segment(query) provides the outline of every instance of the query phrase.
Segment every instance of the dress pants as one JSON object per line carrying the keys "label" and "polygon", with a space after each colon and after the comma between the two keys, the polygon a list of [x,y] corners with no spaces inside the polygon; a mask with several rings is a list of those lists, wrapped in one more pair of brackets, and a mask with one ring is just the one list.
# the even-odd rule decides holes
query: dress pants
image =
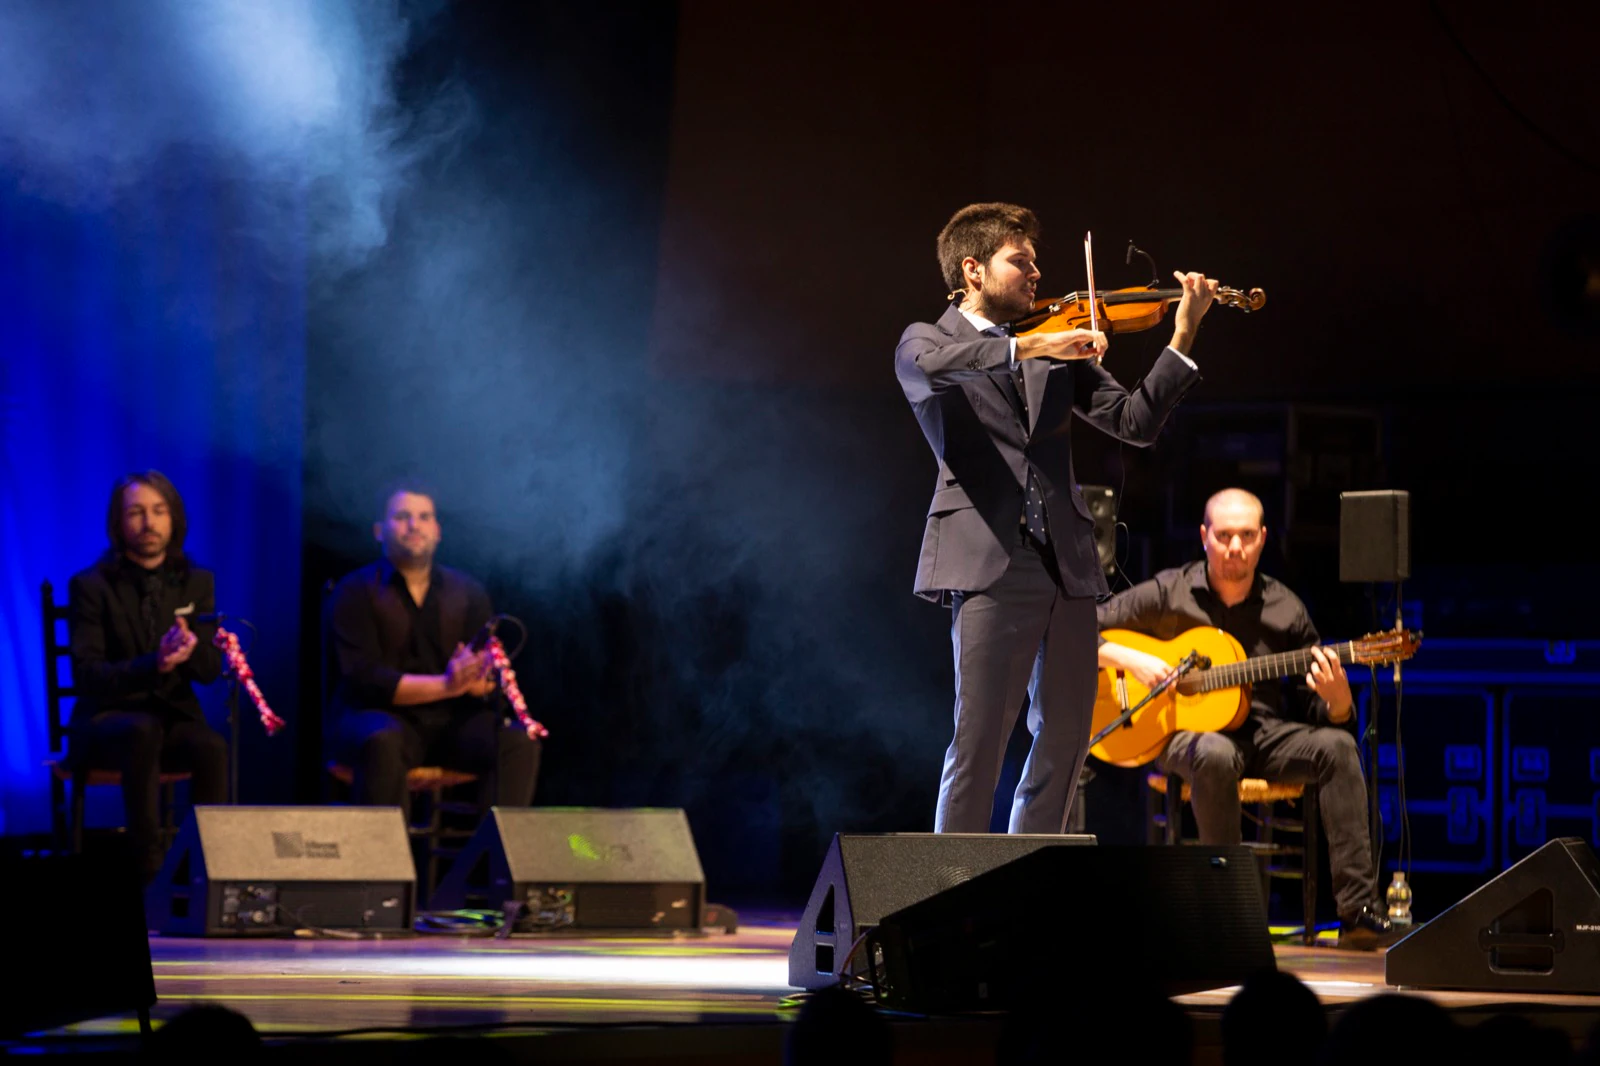
{"label": "dress pants", "polygon": [[935,832],[987,832],[1005,749],[1025,697],[1029,697],[1027,726],[1033,738],[1013,800],[1008,824],[1010,833],[1062,833],[1087,754],[1097,682],[1097,622],[1094,598],[1066,596],[1059,587],[1053,550],[1023,533],[1002,577],[986,590],[955,593],[952,609],[952,637],[956,684],[954,735],[945,757],[935,816]]}
{"label": "dress pants", "polygon": [[160,771],[190,771],[189,798],[193,805],[221,804],[227,802],[228,742],[202,719],[144,711],[108,710],[71,727],[71,758],[77,768],[114,770],[120,773],[128,841],[147,881],[158,873],[165,855],[160,839]]}
{"label": "dress pants", "polygon": [[1164,770],[1190,783],[1191,801],[1202,844],[1231,845],[1240,843],[1242,836],[1238,782],[1245,776],[1295,783],[1315,783],[1329,856],[1331,881],[1340,918],[1347,921],[1376,900],[1377,890],[1368,819],[1367,794],[1358,747],[1352,734],[1343,728],[1286,721],[1252,715],[1237,729],[1229,733],[1179,731],[1172,737],[1160,762]]}
{"label": "dress pants", "polygon": [[478,775],[477,804],[484,810],[493,805],[528,806],[533,799],[542,746],[514,722],[503,724],[497,709],[479,704],[463,707],[459,704],[348,711],[340,717],[336,745],[337,757],[352,768],[352,801],[357,804],[408,807],[407,771],[421,765],[438,765]]}

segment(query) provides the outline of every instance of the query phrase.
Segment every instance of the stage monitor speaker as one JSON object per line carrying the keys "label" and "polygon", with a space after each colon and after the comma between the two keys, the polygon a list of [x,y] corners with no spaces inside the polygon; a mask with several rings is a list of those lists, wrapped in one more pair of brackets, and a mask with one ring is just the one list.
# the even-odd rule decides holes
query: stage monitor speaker
{"label": "stage monitor speaker", "polygon": [[1382,582],[1390,583],[1403,581],[1410,576],[1409,525],[1409,494],[1406,490],[1344,492],[1340,494],[1340,581],[1350,583]]}
{"label": "stage monitor speaker", "polygon": [[196,806],[167,855],[159,875],[145,892],[149,926],[168,936],[282,935],[298,928],[400,932],[410,933],[416,907],[416,870],[404,816],[399,807]]}
{"label": "stage monitor speaker", "polygon": [[506,912],[515,934],[539,934],[627,932],[700,933],[705,917],[705,880],[686,814],[682,809],[529,808],[495,807],[487,814],[434,893],[430,906],[435,911],[481,908]]}
{"label": "stage monitor speaker", "polygon": [[1600,862],[1583,838],[1554,838],[1389,948],[1385,958],[1385,978],[1388,984],[1412,988],[1502,992],[1600,994]]}
{"label": "stage monitor speaker", "polygon": [[14,1039],[27,1033],[54,1028],[112,1014],[139,1012],[141,1027],[148,1031],[149,1011],[156,999],[138,869],[130,857],[122,856],[62,855],[39,857],[7,856],[0,860],[0,910],[7,918],[6,953],[14,960],[11,984],[0,997],[0,1039]]}
{"label": "stage monitor speaker", "polygon": [[1092,848],[1044,848],[883,918],[866,940],[871,982],[879,1002],[887,1007],[925,1013],[1025,1010],[1067,1003],[1101,989],[1141,986],[1172,996],[1239,984],[1254,972],[1276,968],[1255,857],[1244,847],[1101,846]]}
{"label": "stage monitor speaker", "polygon": [[1094,835],[963,834],[904,833],[900,834],[836,834],[828,848],[789,952],[790,985],[811,990],[837,984],[843,978],[866,974],[860,938],[887,915],[1045,847],[1096,844]]}
{"label": "stage monitor speaker", "polygon": [[1116,493],[1111,487],[1099,485],[1079,485],[1093,521],[1093,535],[1097,556],[1103,571],[1108,575],[1113,574],[1116,568]]}

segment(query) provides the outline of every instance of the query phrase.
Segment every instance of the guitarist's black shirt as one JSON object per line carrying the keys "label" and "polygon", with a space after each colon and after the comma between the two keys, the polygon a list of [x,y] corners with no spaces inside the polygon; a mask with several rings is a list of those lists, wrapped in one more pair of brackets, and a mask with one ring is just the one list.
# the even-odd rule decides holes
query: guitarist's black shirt
{"label": "guitarist's black shirt", "polygon": [[[1321,642],[1303,601],[1283,583],[1257,572],[1249,595],[1233,607],[1226,606],[1210,589],[1204,560],[1197,560],[1182,567],[1164,570],[1151,579],[1121,592],[1098,606],[1099,629],[1121,628],[1143,633],[1162,641],[1171,640],[1196,626],[1215,626],[1234,636],[1250,657],[1304,649]],[[1330,724],[1327,703],[1308,689],[1302,676],[1280,680],[1255,682],[1251,687],[1251,715],[1318,725]],[[1341,725],[1350,726],[1353,716]]]}

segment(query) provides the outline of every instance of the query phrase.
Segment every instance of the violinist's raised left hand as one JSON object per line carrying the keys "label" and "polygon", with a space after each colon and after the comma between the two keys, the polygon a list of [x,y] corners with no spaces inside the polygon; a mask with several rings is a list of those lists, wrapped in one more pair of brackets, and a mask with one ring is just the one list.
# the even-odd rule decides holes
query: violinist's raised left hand
{"label": "violinist's raised left hand", "polygon": [[1174,316],[1174,332],[1171,347],[1187,357],[1200,322],[1215,298],[1219,285],[1218,281],[1206,278],[1203,274],[1196,272],[1187,273],[1175,271],[1174,275],[1183,288],[1183,293]]}

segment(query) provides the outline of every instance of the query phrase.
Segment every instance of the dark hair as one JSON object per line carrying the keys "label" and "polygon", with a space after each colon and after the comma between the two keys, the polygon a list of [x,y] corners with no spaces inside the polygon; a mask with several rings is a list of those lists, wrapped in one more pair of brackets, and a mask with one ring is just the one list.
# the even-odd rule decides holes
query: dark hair
{"label": "dark hair", "polygon": [[109,554],[113,560],[124,555],[128,551],[122,535],[123,496],[127,488],[142,483],[157,492],[168,506],[172,529],[166,557],[168,565],[179,570],[186,568],[187,562],[183,550],[187,527],[186,513],[182,499],[172,482],[161,472],[151,469],[124,475],[113,486],[108,504],[107,517],[107,532],[111,547]]}
{"label": "dark hair", "polygon": [[380,522],[386,519],[389,501],[398,493],[408,493],[426,497],[433,503],[436,513],[439,506],[439,498],[431,485],[419,478],[413,477],[403,477],[392,480],[385,485],[375,503],[375,511]]}
{"label": "dark hair", "polygon": [[954,292],[966,288],[961,263],[969,256],[985,264],[1010,241],[1021,238],[1037,242],[1040,231],[1037,219],[1031,210],[1017,205],[999,202],[969,204],[955,213],[939,233],[936,244],[940,268],[949,291]]}

